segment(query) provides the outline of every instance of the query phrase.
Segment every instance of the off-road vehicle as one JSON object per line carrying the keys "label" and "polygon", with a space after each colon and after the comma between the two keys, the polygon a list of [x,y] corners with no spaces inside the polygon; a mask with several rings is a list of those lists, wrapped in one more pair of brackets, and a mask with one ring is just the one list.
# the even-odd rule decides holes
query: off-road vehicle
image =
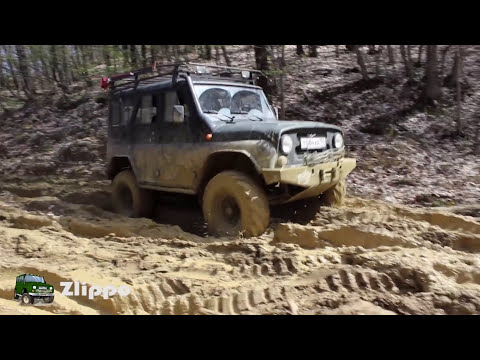
{"label": "off-road vehicle", "polygon": [[17,276],[16,281],[14,292],[14,300],[21,298],[22,303],[27,304],[33,304],[36,299],[42,299],[46,303],[52,303],[54,299],[54,287],[46,282],[42,276],[29,274],[24,274]]}
{"label": "off-road vehicle", "polygon": [[108,178],[112,180],[112,199],[115,210],[128,216],[147,217],[151,214],[153,205],[152,190],[197,195],[202,205],[204,217],[210,232],[217,235],[242,233],[246,236],[258,236],[264,232],[270,221],[270,206],[322,195],[326,204],[342,204],[345,194],[345,177],[356,167],[356,160],[344,158],[343,132],[339,127],[318,122],[298,121],[279,121],[278,109],[271,106],[261,88],[255,84],[263,74],[254,70],[198,64],[179,64],[155,66],[110,77],[103,77],[101,85],[105,90],[109,89],[109,125],[107,150]]}

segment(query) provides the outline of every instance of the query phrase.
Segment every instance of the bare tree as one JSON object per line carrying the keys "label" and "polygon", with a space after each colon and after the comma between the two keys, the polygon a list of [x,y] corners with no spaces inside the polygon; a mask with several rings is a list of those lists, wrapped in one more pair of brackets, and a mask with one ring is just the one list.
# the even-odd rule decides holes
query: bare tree
{"label": "bare tree", "polygon": [[[268,51],[266,45],[254,45],[255,60],[256,64],[256,68],[261,71],[265,74],[268,74],[270,70],[268,59]],[[265,76],[260,76],[258,83],[263,89],[268,96],[272,95],[273,91],[273,88]]]}
{"label": "bare tree", "polygon": [[212,56],[211,45],[205,45],[205,59],[207,60],[211,60],[212,58]]}
{"label": "bare tree", "polygon": [[132,67],[136,68],[137,66],[137,56],[136,45],[130,45],[130,63]]}
{"label": "bare tree", "polygon": [[442,92],[439,83],[437,65],[438,67],[437,56],[437,45],[427,45],[426,49],[427,53],[426,75],[425,94],[425,98],[428,104],[433,104],[442,97]]}
{"label": "bare tree", "polygon": [[231,66],[231,62],[226,48],[225,45],[222,45],[221,47],[222,53],[223,55],[227,66]]}
{"label": "bare tree", "polygon": [[19,71],[21,76],[23,80],[23,87],[25,94],[27,98],[32,99],[35,92],[33,86],[28,65],[27,57],[24,45],[15,45],[16,52],[18,60]]}
{"label": "bare tree", "polygon": [[464,126],[463,121],[461,114],[462,96],[461,90],[462,74],[463,62],[462,49],[461,45],[457,45],[457,49],[455,58],[456,58],[454,70],[456,75],[456,90],[457,112],[457,132],[459,135],[463,133]]}
{"label": "bare tree", "polygon": [[388,63],[390,65],[395,65],[395,55],[394,50],[392,45],[387,45]]}
{"label": "bare tree", "polygon": [[353,49],[356,55],[358,65],[359,65],[363,80],[367,81],[369,78],[367,69],[365,61],[364,56],[359,45],[354,45],[354,47]]}
{"label": "bare tree", "polygon": [[412,57],[408,56],[405,46],[406,45],[400,45],[400,50],[403,62],[405,67],[406,75],[409,80],[413,80],[413,67],[411,62],[411,58]]}
{"label": "bare tree", "polygon": [[309,52],[308,55],[310,57],[317,57],[318,55],[317,49],[317,45],[308,45]]}
{"label": "bare tree", "polygon": [[303,49],[303,45],[296,45],[296,54],[299,56],[301,56],[305,54],[304,50]]}

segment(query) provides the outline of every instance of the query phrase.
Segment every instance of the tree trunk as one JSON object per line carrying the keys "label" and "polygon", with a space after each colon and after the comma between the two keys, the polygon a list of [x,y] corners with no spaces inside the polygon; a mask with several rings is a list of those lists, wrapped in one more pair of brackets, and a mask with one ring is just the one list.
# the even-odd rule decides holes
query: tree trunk
{"label": "tree trunk", "polygon": [[33,86],[32,80],[30,74],[27,58],[24,45],[15,45],[18,61],[19,70],[23,80],[23,86],[25,94],[31,100],[35,92]]}
{"label": "tree trunk", "polygon": [[395,57],[394,50],[392,46],[393,45],[387,45],[388,60],[388,64],[391,65],[395,65]]}
{"label": "tree trunk", "polygon": [[62,63],[62,70],[64,78],[64,82],[68,85],[72,84],[71,83],[71,78],[69,74],[70,72],[70,67],[68,63],[67,56],[67,52],[66,45],[62,45],[61,47]]}
{"label": "tree trunk", "polygon": [[427,53],[426,76],[425,93],[425,97],[428,104],[434,105],[434,102],[440,99],[442,95],[441,89],[439,84],[437,66],[437,45],[427,45],[426,49]]}
{"label": "tree trunk", "polygon": [[356,52],[357,61],[358,65],[359,65],[363,80],[367,81],[369,78],[368,73],[363,54],[361,50],[359,45],[355,45],[354,48],[355,54]]}
{"label": "tree trunk", "polygon": [[151,45],[150,48],[150,52],[152,64],[156,61],[157,61],[157,46],[155,45]]}
{"label": "tree trunk", "polygon": [[379,78],[380,78],[382,74],[383,62],[383,47],[384,46],[380,45],[377,50],[375,56],[375,69],[376,77]]}
{"label": "tree trunk", "polygon": [[4,74],[3,67],[4,62],[3,61],[2,51],[0,48],[0,87],[2,87],[2,88],[6,86],[6,82]]}
{"label": "tree trunk", "polygon": [[477,121],[475,137],[474,142],[474,154],[479,155],[480,155],[480,118],[478,117],[476,117]]}
{"label": "tree trunk", "polygon": [[421,64],[422,55],[423,51],[424,45],[420,45],[419,48],[418,54],[417,65],[420,66]]}
{"label": "tree trunk", "polygon": [[141,45],[141,51],[142,61],[142,65],[143,67],[147,67],[147,63],[148,61],[147,56],[147,52],[146,45]]}
{"label": "tree trunk", "polygon": [[[261,71],[265,74],[269,74],[268,73],[270,69],[268,61],[268,53],[266,45],[254,45],[256,68]],[[268,80],[265,76],[261,76],[258,81],[258,85],[262,87],[265,92],[268,96],[272,95],[273,91],[273,87],[269,84]]]}
{"label": "tree trunk", "polygon": [[137,68],[138,61],[137,60],[137,56],[136,45],[130,45],[130,63],[132,68]]}
{"label": "tree trunk", "polygon": [[102,52],[103,58],[108,70],[111,66],[111,61],[110,46],[108,45],[104,45],[106,46],[102,46]]}
{"label": "tree trunk", "polygon": [[408,56],[404,45],[400,45],[400,50],[401,54],[404,64],[407,78],[410,80],[413,80],[413,68],[410,60]]}
{"label": "tree trunk", "polygon": [[463,134],[464,127],[463,120],[461,114],[462,97],[461,90],[462,71],[463,65],[462,52],[461,45],[457,45],[456,60],[455,75],[456,73],[456,89],[457,111],[457,131],[458,135]]}
{"label": "tree trunk", "polygon": [[441,63],[441,67],[440,74],[442,74],[443,76],[444,72],[446,56],[448,52],[451,47],[451,45],[447,45],[441,52],[442,54]]}
{"label": "tree trunk", "polygon": [[296,45],[296,53],[299,57],[300,56],[304,55],[303,45]]}
{"label": "tree trunk", "polygon": [[308,45],[309,51],[309,52],[308,56],[311,57],[316,57],[318,56],[317,49],[317,45]]}
{"label": "tree trunk", "polygon": [[129,58],[128,49],[128,45],[122,45],[123,62],[123,66],[124,68],[128,68],[129,66]]}
{"label": "tree trunk", "polygon": [[211,45],[205,45],[205,59],[207,60],[211,60],[212,58],[212,54]]}
{"label": "tree trunk", "polygon": [[285,93],[284,88],[285,66],[285,45],[281,45],[280,51],[281,55],[278,59],[279,60],[280,76],[279,84],[280,88],[280,101],[281,105],[280,112],[280,117],[281,119],[285,119]]}
{"label": "tree trunk", "polygon": [[230,67],[231,66],[231,62],[229,57],[228,54],[226,47],[223,44],[221,47],[222,51],[226,64],[226,65]]}

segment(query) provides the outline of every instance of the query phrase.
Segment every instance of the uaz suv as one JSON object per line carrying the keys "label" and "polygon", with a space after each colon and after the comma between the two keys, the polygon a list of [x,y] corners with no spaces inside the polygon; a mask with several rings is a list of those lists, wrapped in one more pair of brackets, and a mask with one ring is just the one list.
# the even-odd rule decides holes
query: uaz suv
{"label": "uaz suv", "polygon": [[279,121],[278,110],[270,105],[261,87],[256,85],[256,80],[263,75],[259,71],[198,64],[173,64],[143,69],[102,79],[102,87],[109,90],[109,125],[107,150],[108,176],[112,181],[112,199],[115,210],[128,216],[147,217],[151,214],[153,205],[152,190],[196,195],[201,202],[204,216],[210,232],[216,235],[235,235],[242,232],[245,236],[258,236],[264,232],[270,221],[270,205],[291,202],[301,199],[322,196],[325,204],[342,205],[345,193],[345,178],[356,166],[355,159],[344,158],[343,132],[339,127],[318,122],[298,121]]}

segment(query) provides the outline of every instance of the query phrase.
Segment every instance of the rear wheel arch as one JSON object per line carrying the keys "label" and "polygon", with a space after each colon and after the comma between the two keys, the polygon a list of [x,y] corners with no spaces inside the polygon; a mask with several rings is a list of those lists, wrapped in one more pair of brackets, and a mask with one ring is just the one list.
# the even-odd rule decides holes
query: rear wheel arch
{"label": "rear wheel arch", "polygon": [[125,156],[121,156],[117,157],[114,157],[110,159],[107,170],[107,175],[109,180],[113,180],[117,174],[118,174],[123,171],[128,169],[132,171],[134,175],[136,175],[129,157]]}

